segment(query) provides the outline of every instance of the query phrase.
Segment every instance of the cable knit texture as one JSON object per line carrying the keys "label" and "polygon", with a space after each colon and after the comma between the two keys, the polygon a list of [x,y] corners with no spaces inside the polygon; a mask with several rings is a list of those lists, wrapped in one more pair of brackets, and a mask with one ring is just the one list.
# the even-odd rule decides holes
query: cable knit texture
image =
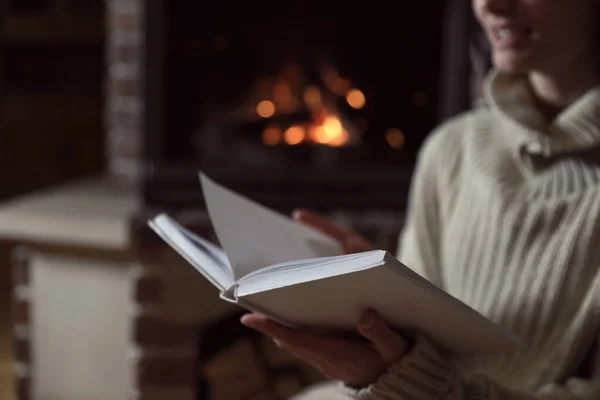
{"label": "cable knit texture", "polygon": [[[359,390],[344,389],[349,397],[374,400],[503,399],[600,399],[600,356],[591,353],[599,333],[600,311],[600,88],[592,89],[548,124],[534,107],[526,78],[493,72],[487,80],[486,108],[461,115],[444,124],[429,137],[421,153],[411,195],[407,225],[400,241],[399,259],[445,290],[520,337],[528,347],[516,353],[466,360],[452,360],[443,356],[425,339],[418,340],[411,353],[389,369],[376,383]],[[587,375],[575,376],[585,356],[592,358]]]}

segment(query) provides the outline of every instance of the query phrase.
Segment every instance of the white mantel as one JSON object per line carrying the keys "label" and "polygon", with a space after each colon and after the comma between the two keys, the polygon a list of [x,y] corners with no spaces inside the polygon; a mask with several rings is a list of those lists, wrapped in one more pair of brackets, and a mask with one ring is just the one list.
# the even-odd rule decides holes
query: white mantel
{"label": "white mantel", "polygon": [[126,250],[130,248],[132,240],[130,229],[132,220],[141,207],[141,198],[135,189],[118,188],[101,178],[93,178],[72,182],[15,198],[0,204],[0,240],[21,241],[73,246],[82,246],[110,250]]}

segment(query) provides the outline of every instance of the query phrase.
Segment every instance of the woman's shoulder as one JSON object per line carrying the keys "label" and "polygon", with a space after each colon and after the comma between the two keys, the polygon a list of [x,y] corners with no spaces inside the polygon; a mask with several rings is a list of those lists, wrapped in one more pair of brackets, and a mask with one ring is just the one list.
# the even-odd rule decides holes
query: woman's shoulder
{"label": "woman's shoulder", "polygon": [[479,108],[478,109],[470,110],[449,118],[434,129],[424,142],[421,150],[422,158],[432,158],[444,160],[463,157],[473,142],[478,142],[493,134],[493,127],[499,125],[494,123],[494,116],[487,108]]}
{"label": "woman's shoulder", "polygon": [[495,147],[492,136],[500,136],[494,134],[494,127],[499,125],[493,122],[494,116],[486,109],[477,109],[461,113],[448,119],[437,127],[426,139],[421,148],[419,158],[419,165],[425,175],[437,175],[436,181],[447,189],[451,186],[453,182],[460,181],[471,168],[465,167],[473,158],[474,154],[479,152],[485,147],[491,150]]}
{"label": "woman's shoulder", "polygon": [[438,143],[437,146],[448,145],[452,143],[459,144],[465,144],[477,136],[489,134],[493,127],[497,126],[493,112],[486,108],[479,108],[467,111],[449,118],[438,126],[431,134],[428,142]]}

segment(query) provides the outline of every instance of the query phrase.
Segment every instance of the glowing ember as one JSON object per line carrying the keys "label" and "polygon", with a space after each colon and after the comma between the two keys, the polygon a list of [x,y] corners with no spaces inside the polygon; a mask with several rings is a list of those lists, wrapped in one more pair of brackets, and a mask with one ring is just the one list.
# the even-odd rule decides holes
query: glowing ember
{"label": "glowing ember", "polygon": [[285,131],[284,136],[284,140],[287,144],[292,145],[296,145],[301,143],[305,139],[306,133],[302,127],[298,126],[292,126]]}
{"label": "glowing ember", "polygon": [[348,132],[344,128],[339,118],[332,116],[327,116],[321,124],[315,126],[310,130],[309,135],[310,139],[315,143],[339,147],[346,145],[350,139]]}
{"label": "glowing ember", "polygon": [[322,126],[315,126],[310,129],[309,134],[310,140],[314,142],[314,143],[323,144],[327,144],[328,138],[327,134]]}
{"label": "glowing ember", "polygon": [[263,100],[258,103],[256,107],[256,111],[259,116],[264,118],[268,118],[274,115],[275,111],[275,107],[274,103],[268,100]]}
{"label": "glowing ember", "polygon": [[351,107],[355,109],[361,109],[365,106],[366,100],[365,96],[364,95],[360,90],[356,89],[350,89],[346,94],[346,100]]}

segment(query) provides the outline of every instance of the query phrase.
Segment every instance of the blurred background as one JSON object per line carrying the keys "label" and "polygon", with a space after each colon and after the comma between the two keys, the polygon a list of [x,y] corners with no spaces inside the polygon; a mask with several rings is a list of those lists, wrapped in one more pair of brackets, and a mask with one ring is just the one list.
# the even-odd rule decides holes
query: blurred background
{"label": "blurred background", "polygon": [[473,21],[467,0],[422,2],[340,4],[321,0],[199,2],[188,0],[0,0],[0,78],[0,395],[1,399],[163,399],[281,399],[320,379],[314,372],[286,357],[270,344],[238,325],[239,310],[219,300],[217,292],[160,242],[144,225],[149,215],[166,210],[200,234],[217,242],[203,207],[197,171],[202,170],[221,183],[285,214],[300,206],[317,210],[393,252],[403,220],[414,164],[423,139],[443,120],[470,107],[480,95],[479,83],[488,67],[485,59],[474,63]]}

